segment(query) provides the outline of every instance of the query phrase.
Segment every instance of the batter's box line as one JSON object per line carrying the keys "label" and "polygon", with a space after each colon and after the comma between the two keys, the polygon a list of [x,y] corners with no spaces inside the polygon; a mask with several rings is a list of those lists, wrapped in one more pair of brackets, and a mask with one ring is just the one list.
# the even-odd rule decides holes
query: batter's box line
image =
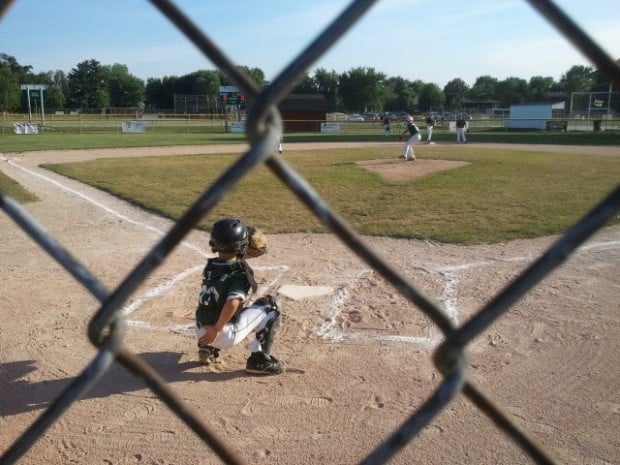
{"label": "batter's box line", "polygon": [[[440,300],[445,302],[445,309],[448,315],[455,324],[459,324],[458,318],[459,314],[458,307],[458,287],[460,283],[458,275],[461,272],[466,272],[478,268],[490,266],[499,266],[511,263],[520,262],[532,262],[542,256],[542,253],[539,254],[489,260],[442,267],[427,271],[430,273],[435,273],[439,275],[443,278],[444,283]],[[574,254],[586,253],[598,249],[615,248],[620,247],[620,241],[604,241],[584,245],[578,248]]]}
{"label": "batter's box line", "polygon": [[[357,285],[360,281],[375,272],[368,269],[362,271],[351,280],[338,286],[329,304],[328,310],[324,321],[316,331],[316,336],[335,342],[341,342],[351,340],[368,340],[407,343],[415,344],[432,350],[444,339],[437,329],[430,336],[395,335],[388,335],[367,331],[342,331],[336,327],[337,319],[346,304],[349,297],[349,291]],[[443,309],[455,324],[459,324],[458,291],[460,281],[458,276],[459,272],[471,270],[477,268],[525,261],[533,262],[539,255],[522,256],[474,262],[442,267],[423,271],[439,275],[443,282],[441,295],[439,300],[443,305]],[[594,249],[620,246],[620,241],[605,241],[585,245],[577,249],[577,253],[583,253]]]}
{"label": "batter's box line", "polygon": [[352,279],[338,286],[329,303],[328,311],[323,322],[316,331],[316,335],[321,338],[329,340],[336,343],[341,342],[357,340],[406,343],[418,345],[427,348],[434,348],[440,341],[440,337],[424,336],[396,335],[382,334],[370,331],[350,330],[343,331],[337,328],[337,319],[346,304],[350,294],[359,283],[362,280],[374,274],[374,270],[366,269],[361,271]]}

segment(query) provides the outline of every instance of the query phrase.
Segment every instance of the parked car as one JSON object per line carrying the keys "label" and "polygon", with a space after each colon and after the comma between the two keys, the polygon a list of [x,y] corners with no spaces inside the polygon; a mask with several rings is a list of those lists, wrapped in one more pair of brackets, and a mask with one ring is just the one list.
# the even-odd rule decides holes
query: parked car
{"label": "parked car", "polygon": [[397,121],[407,121],[411,115],[408,113],[404,111],[400,111],[393,114],[396,116]]}
{"label": "parked car", "polygon": [[378,113],[370,112],[366,112],[361,114],[363,117],[365,121],[370,121],[372,122],[381,120],[381,118]]}
{"label": "parked car", "polygon": [[359,114],[352,114],[348,116],[347,120],[350,121],[357,122],[361,122],[365,121],[363,116],[362,116]]}

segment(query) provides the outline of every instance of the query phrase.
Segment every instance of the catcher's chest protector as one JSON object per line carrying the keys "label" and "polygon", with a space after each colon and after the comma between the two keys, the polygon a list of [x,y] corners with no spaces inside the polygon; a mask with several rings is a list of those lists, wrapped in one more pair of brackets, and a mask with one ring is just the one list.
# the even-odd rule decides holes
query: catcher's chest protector
{"label": "catcher's chest protector", "polygon": [[256,293],[258,287],[255,279],[253,270],[245,260],[239,260],[235,262],[227,264],[221,263],[214,263],[214,259],[209,259],[203,271],[203,286],[213,287],[219,290],[226,287],[226,281],[235,273],[244,273],[248,284],[248,289],[244,290],[247,292],[250,288]]}

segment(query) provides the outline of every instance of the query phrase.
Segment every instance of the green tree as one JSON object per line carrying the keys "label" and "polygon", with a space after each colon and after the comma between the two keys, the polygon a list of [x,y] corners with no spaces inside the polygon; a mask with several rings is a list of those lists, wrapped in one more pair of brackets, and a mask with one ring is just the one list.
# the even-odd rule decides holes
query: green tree
{"label": "green tree", "polygon": [[527,91],[528,89],[527,82],[523,79],[515,77],[509,77],[504,80],[497,83],[496,88],[496,99],[498,100],[501,107],[507,107],[513,104],[525,103],[527,97]]}
{"label": "green tree", "polygon": [[444,106],[445,98],[444,94],[442,90],[437,84],[431,83],[427,83],[423,86],[418,99],[419,109],[425,112],[427,112],[434,108],[440,108]]}
{"label": "green tree", "polygon": [[538,102],[547,99],[548,92],[552,90],[556,84],[552,77],[534,76],[530,78],[527,87],[527,101],[532,102]]}
{"label": "green tree", "polygon": [[0,64],[0,111],[14,112],[19,109],[21,101],[21,96],[20,85],[16,75],[14,75],[8,67],[2,67]]}
{"label": "green tree", "polygon": [[63,89],[63,84],[66,89],[66,80],[62,71],[47,71],[49,72],[42,73],[32,76],[31,81],[34,83],[47,85],[47,88],[44,92],[44,103],[46,111],[51,111],[64,108],[66,98]]}
{"label": "green tree", "polygon": [[344,106],[348,111],[361,112],[382,107],[382,103],[383,91],[385,87],[386,75],[378,72],[374,68],[358,67],[344,73],[340,77],[340,89],[343,100]]}
{"label": "green tree", "polygon": [[104,107],[109,106],[109,94],[107,88],[107,74],[105,70],[97,60],[91,59],[79,63],[68,75],[68,83],[69,87],[68,104],[69,106],[87,111],[97,111]]}
{"label": "green tree", "polygon": [[313,78],[317,92],[323,95],[327,102],[327,111],[329,112],[342,111],[342,100],[340,95],[339,80],[339,75],[333,70],[328,72],[325,68],[320,68],[315,71]]}
{"label": "green tree", "polygon": [[0,53],[0,69],[8,69],[11,74],[15,76],[18,82],[23,82],[28,74],[32,71],[32,66],[28,65],[24,66],[20,65],[17,61],[16,58],[8,54]]}
{"label": "green tree", "polygon": [[174,95],[177,83],[180,79],[176,76],[166,76],[162,78],[148,78],[145,88],[145,102],[147,109],[151,111],[155,110],[167,112],[173,111],[174,107]]}
{"label": "green tree", "polygon": [[137,107],[142,104],[144,97],[144,82],[137,77],[130,74],[126,65],[118,64],[103,67],[107,76],[107,88],[109,95],[109,106],[122,108]]}
{"label": "green tree", "polygon": [[410,111],[414,107],[414,103],[418,94],[414,83],[401,77],[390,77],[386,82],[386,84],[383,96],[383,105],[378,108],[378,110],[391,111],[401,111],[405,110]]}
{"label": "green tree", "polygon": [[590,92],[593,88],[595,84],[595,76],[592,68],[590,67],[579,65],[575,65],[562,75],[558,86],[569,95],[574,92]]}
{"label": "green tree", "polygon": [[291,93],[300,94],[314,94],[318,93],[317,89],[317,85],[314,79],[307,74],[309,73],[305,73],[303,79],[294,88]]}
{"label": "green tree", "polygon": [[488,75],[484,75],[477,78],[469,92],[469,96],[477,99],[484,100],[497,100],[496,92],[496,88],[498,81],[498,79]]}
{"label": "green tree", "polygon": [[[260,68],[254,67],[250,67],[243,65],[238,65],[237,68],[244,72],[249,76],[261,87],[262,87],[266,84],[264,72]],[[231,79],[219,70],[218,71],[220,78],[221,85],[232,86],[237,85]]]}
{"label": "green tree", "polygon": [[443,90],[445,97],[445,104],[447,108],[453,109],[457,110],[463,108],[463,102],[469,91],[469,87],[465,81],[459,78],[455,78],[450,81],[445,85]]}

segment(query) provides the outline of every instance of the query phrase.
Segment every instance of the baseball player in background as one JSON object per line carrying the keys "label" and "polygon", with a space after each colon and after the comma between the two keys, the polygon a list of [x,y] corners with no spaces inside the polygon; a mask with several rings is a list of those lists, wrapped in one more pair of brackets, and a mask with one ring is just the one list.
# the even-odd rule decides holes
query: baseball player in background
{"label": "baseball player in background", "polygon": [[385,115],[382,122],[384,130],[384,135],[385,137],[389,136],[390,132],[390,120],[388,115],[386,113]]}
{"label": "baseball player in background", "polygon": [[430,144],[431,142],[434,125],[436,124],[435,117],[434,119],[433,115],[429,114],[426,118],[425,123],[426,121],[427,135],[427,143]]}
{"label": "baseball player in background", "polygon": [[255,333],[255,338],[250,344],[251,353],[246,364],[246,371],[255,374],[278,374],[284,372],[284,367],[270,352],[274,337],[278,327],[280,314],[275,299],[270,296],[262,297],[249,306],[244,306],[251,291],[256,292],[257,286],[252,269],[244,259],[256,228],[247,228],[239,218],[227,217],[214,223],[211,230],[210,245],[217,258],[209,258],[203,272],[202,286],[196,311],[196,319],[199,354],[199,361],[203,366],[216,363],[220,350],[230,348],[241,342],[251,333]]}
{"label": "baseball player in background", "polygon": [[460,115],[456,121],[456,123],[457,143],[464,142],[462,143],[467,143],[467,140],[465,135],[466,131],[466,127],[467,125],[465,119],[461,116]]}
{"label": "baseball player in background", "polygon": [[412,161],[416,161],[416,157],[414,153],[413,146],[414,143],[421,140],[421,136],[420,131],[416,124],[415,124],[412,116],[408,116],[407,124],[404,130],[400,135],[401,141],[405,134],[409,133],[409,136],[405,144],[403,155],[398,158],[406,161],[410,160]]}

